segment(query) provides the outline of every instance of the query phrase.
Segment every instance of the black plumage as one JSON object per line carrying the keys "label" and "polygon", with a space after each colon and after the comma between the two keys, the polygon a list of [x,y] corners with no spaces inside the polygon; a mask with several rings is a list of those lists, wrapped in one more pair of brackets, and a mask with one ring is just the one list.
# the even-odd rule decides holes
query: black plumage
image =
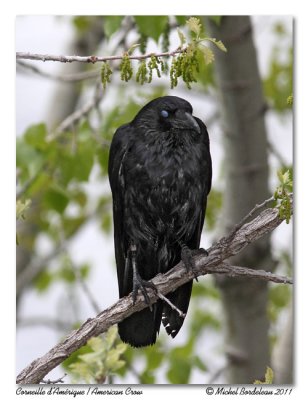
{"label": "black plumage", "polygon": [[[114,135],[111,146],[109,160],[109,177],[113,198],[114,237],[119,291],[120,297],[127,296],[132,290],[135,298],[139,288],[147,301],[147,282],[159,273],[168,271],[182,259],[187,268],[194,268],[191,250],[199,248],[201,233],[204,221],[207,197],[211,187],[212,170],[207,129],[203,122],[192,115],[192,107],[186,100],[173,96],[166,96],[155,99],[143,107],[131,122],[120,127]],[[162,321],[168,334],[175,338],[183,323],[183,319],[168,305],[160,300],[152,306],[130,316],[119,324],[119,333],[122,340],[136,347],[149,345],[155,343]],[[188,309],[193,281],[187,283],[168,295],[169,300],[185,313]]]}

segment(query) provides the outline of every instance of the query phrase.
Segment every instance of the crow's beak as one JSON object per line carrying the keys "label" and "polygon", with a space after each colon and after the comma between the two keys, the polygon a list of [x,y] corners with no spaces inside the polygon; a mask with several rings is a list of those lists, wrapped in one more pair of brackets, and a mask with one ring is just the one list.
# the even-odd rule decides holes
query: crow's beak
{"label": "crow's beak", "polygon": [[199,125],[194,117],[188,112],[181,112],[179,109],[176,114],[176,119],[178,127],[178,128],[183,129],[190,129],[194,130],[200,134],[201,131]]}

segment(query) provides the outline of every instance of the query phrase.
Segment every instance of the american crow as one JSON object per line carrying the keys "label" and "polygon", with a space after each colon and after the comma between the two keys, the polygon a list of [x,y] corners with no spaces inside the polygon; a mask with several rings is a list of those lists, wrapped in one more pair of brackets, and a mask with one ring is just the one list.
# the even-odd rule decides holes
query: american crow
{"label": "american crow", "polygon": [[[193,260],[191,250],[198,249],[205,215],[207,196],[211,187],[212,171],[208,132],[203,122],[192,115],[192,106],[184,99],[173,96],[165,96],[153,100],[143,107],[131,122],[122,126],[116,131],[112,141],[109,160],[109,177],[113,198],[114,236],[119,292],[121,298],[133,291],[134,300],[140,288],[147,303],[148,299],[147,291],[148,281],[158,274],[166,272],[182,260],[187,268],[193,268]],[[135,347],[146,346],[155,343],[162,322],[168,334],[175,338],[183,323],[183,319],[168,305],[160,300],[152,306],[134,314],[119,323],[119,334],[122,340]],[[184,313],[188,310],[192,287],[192,280],[166,296],[170,301]]]}

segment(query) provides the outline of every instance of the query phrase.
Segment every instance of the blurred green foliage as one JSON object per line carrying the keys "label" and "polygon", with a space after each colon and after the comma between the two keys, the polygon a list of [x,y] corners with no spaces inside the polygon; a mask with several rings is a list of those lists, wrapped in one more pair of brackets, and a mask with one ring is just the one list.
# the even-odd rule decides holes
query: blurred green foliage
{"label": "blurred green foliage", "polygon": [[271,54],[268,73],[263,82],[265,95],[268,101],[270,106],[280,113],[282,113],[291,108],[292,102],[285,100],[291,97],[289,96],[293,91],[293,49],[292,42],[287,46],[285,45],[285,41],[283,40],[288,34],[283,24],[277,23],[273,28],[274,31],[277,37],[276,45],[275,45]]}

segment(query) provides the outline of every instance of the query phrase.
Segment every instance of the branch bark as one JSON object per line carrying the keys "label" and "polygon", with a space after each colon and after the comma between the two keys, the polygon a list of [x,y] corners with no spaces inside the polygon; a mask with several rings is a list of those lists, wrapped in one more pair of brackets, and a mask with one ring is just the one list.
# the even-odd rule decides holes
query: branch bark
{"label": "branch bark", "polygon": [[[66,63],[78,62],[85,63],[90,63],[94,64],[98,62],[102,62],[119,60],[123,60],[123,55],[105,56],[98,56],[94,55],[86,56],[70,56],[58,55],[42,54],[38,54],[26,52],[16,52],[16,60],[27,60],[44,61],[42,62],[50,61]],[[177,54],[182,53],[186,51],[186,47],[182,48],[178,48],[172,51],[166,52],[153,53],[153,52],[145,54],[139,55],[129,55],[128,58],[132,60],[143,60],[149,58],[154,55],[156,57],[171,57]]]}
{"label": "branch bark", "polygon": [[[186,271],[182,261],[165,274],[158,274],[152,281],[163,296],[173,291],[180,286],[198,276],[209,274],[226,274],[231,277],[244,278],[255,278],[284,283],[292,283],[291,279],[284,277],[280,277],[269,272],[228,265],[225,260],[241,251],[251,243],[261,238],[272,231],[280,225],[282,221],[279,217],[278,209],[272,208],[265,210],[251,221],[238,228],[236,232],[232,232],[232,237],[228,236],[224,237],[215,243],[208,251],[208,256],[203,250],[198,250],[194,256],[196,266],[194,271]],[[99,314],[94,318],[90,318],[77,330],[72,331],[63,341],[55,346],[43,356],[35,360],[18,374],[16,384],[37,384],[42,381],[46,374],[71,355],[75,351],[84,345],[91,337],[100,335],[113,325],[118,323],[130,315],[147,307],[141,295],[138,296],[135,304],[133,304],[132,293]],[[148,292],[151,303],[157,302],[158,295],[153,291]]]}

